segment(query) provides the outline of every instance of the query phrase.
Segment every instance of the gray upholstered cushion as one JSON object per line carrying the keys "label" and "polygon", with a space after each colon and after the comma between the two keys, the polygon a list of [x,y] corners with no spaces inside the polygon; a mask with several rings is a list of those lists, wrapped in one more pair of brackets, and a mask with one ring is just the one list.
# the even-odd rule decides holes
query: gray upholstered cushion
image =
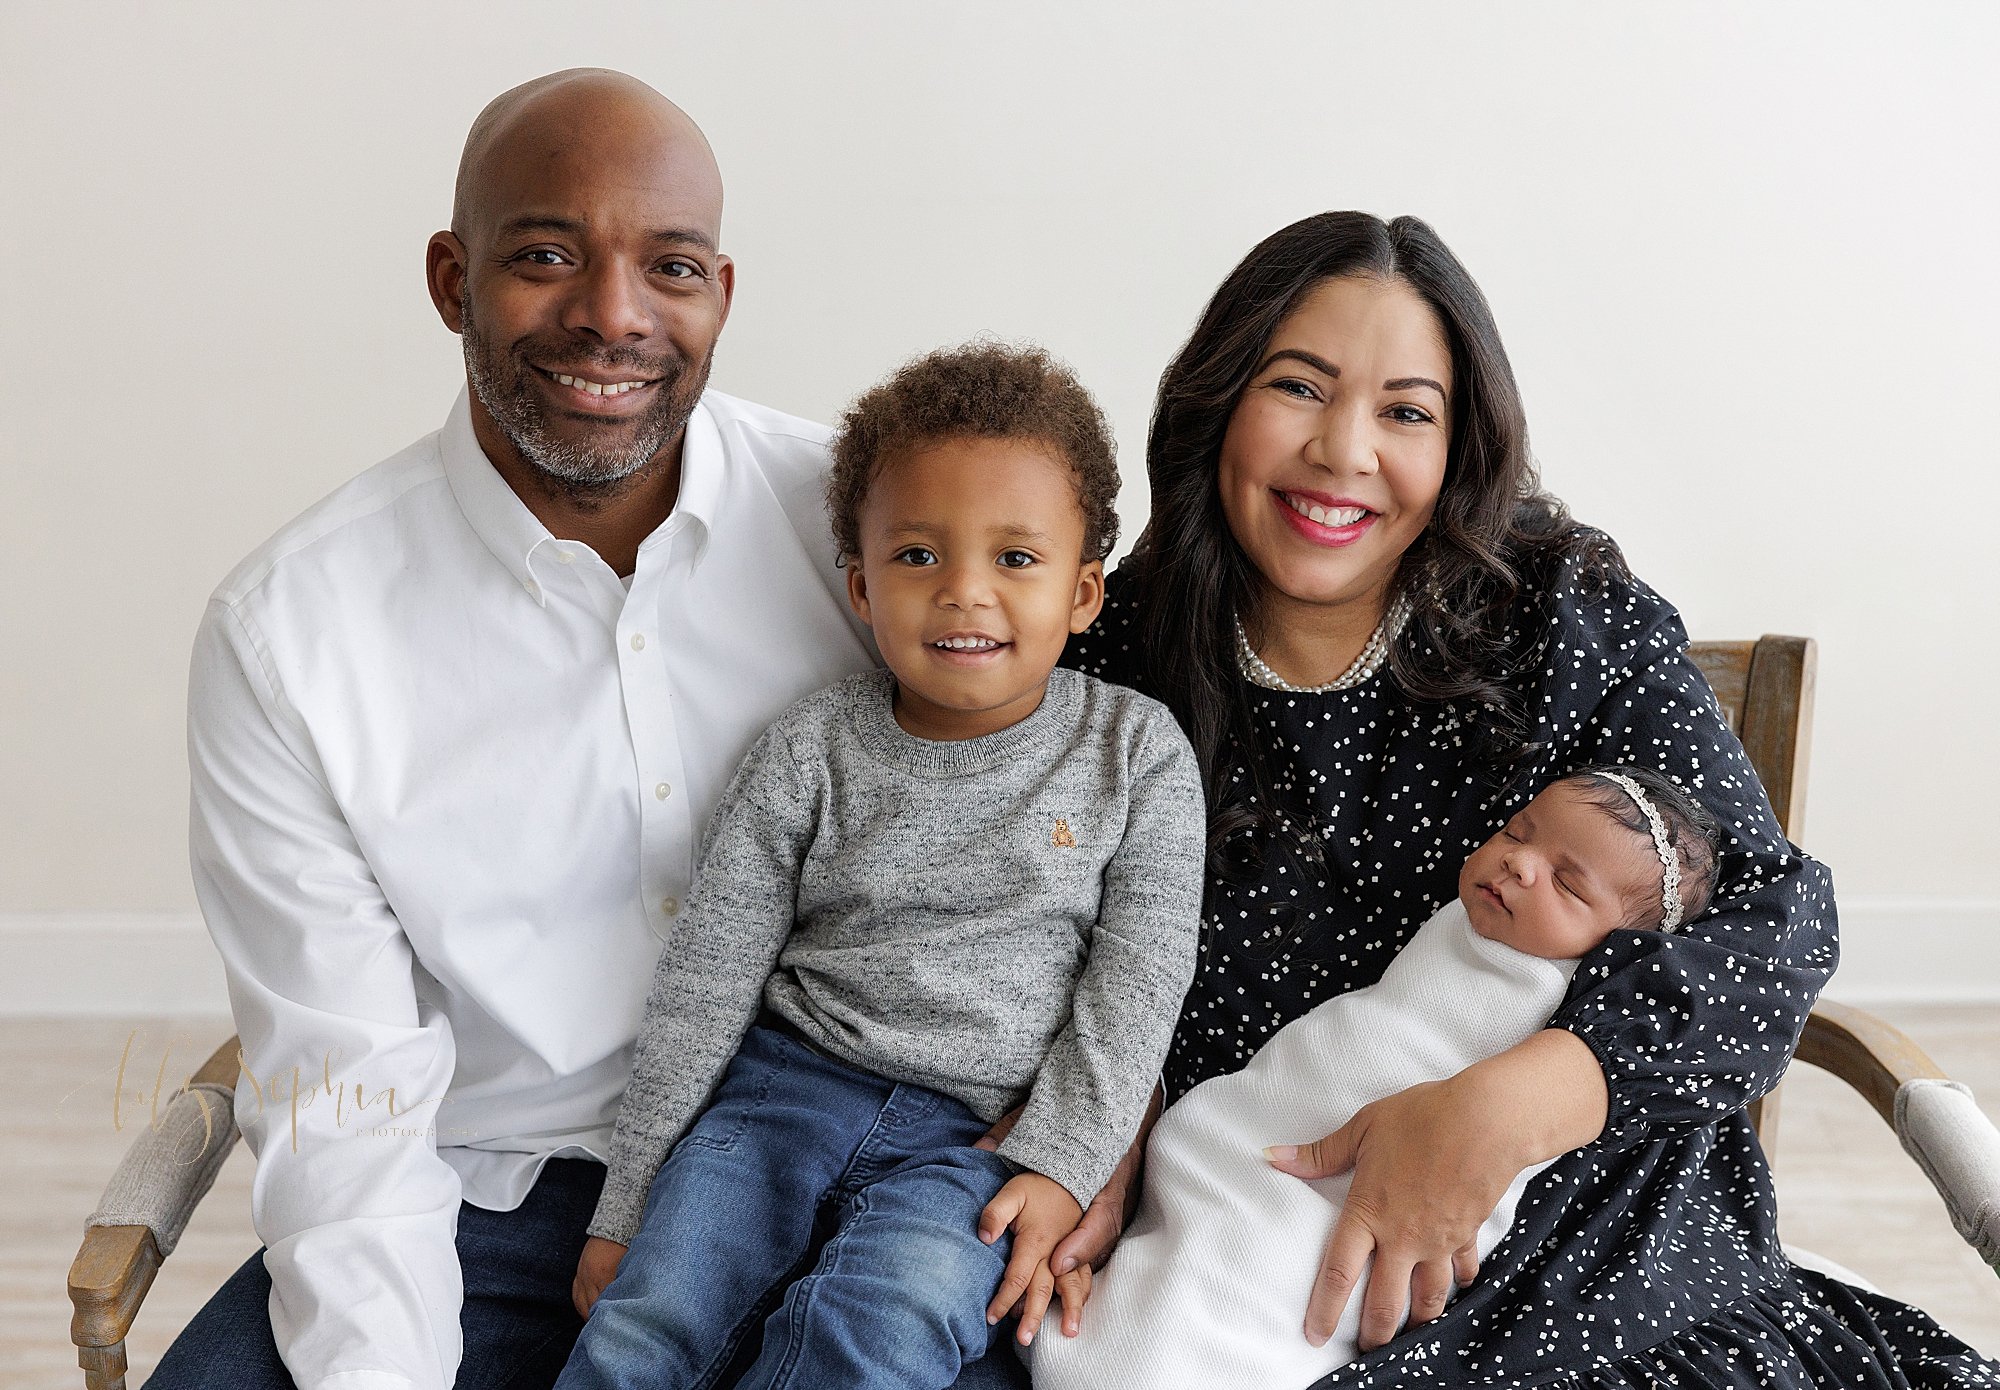
{"label": "gray upholstered cushion", "polygon": [[1945,1200],[1956,1229],[1990,1265],[2000,1271],[2000,1130],[1980,1111],[1967,1086],[1939,1079],[1918,1079],[1901,1085],[1895,1100],[1895,1128],[1905,1149],[1916,1159]]}
{"label": "gray upholstered cushion", "polygon": [[86,1220],[86,1226],[143,1225],[151,1229],[162,1257],[172,1253],[200,1198],[208,1191],[239,1135],[233,1112],[233,1089],[227,1085],[201,1084],[178,1091],[153,1123],[139,1133],[117,1168],[96,1211]]}

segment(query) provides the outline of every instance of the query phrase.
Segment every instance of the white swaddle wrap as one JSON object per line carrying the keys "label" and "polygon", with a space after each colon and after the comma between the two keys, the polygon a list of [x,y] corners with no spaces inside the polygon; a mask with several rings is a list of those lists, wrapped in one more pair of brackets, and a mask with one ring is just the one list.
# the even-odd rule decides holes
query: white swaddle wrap
{"label": "white swaddle wrap", "polygon": [[[1535,1034],[1559,1006],[1577,963],[1533,957],[1474,933],[1462,903],[1454,899],[1423,925],[1376,984],[1328,1001],[1278,1031],[1243,1070],[1204,1081],[1167,1110],[1149,1138],[1140,1210],[1106,1267],[1098,1273],[1077,1338],[1064,1338],[1053,1316],[1025,1354],[1037,1390],[1215,1390],[1299,1390],[1355,1357],[1361,1298],[1357,1292],[1329,1343],[1314,1349],[1303,1336],[1303,1320],[1320,1257],[1348,1191],[1351,1175],[1308,1182],[1272,1169],[1262,1154],[1267,1145],[1311,1142],[1344,1124],[1361,1106],[1424,1081],[1444,1079]],[[1482,1259],[1509,1229],[1520,1194],[1542,1164],[1517,1178],[1477,1236]]]}

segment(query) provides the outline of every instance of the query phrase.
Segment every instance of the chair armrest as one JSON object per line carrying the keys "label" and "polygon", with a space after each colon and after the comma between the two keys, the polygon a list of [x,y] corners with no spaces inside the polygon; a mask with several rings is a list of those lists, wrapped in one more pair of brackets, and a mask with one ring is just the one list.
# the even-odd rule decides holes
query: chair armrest
{"label": "chair armrest", "polygon": [[208,1192],[239,1135],[233,1111],[237,1040],[233,1038],[222,1045],[182,1088],[173,1094],[156,1118],[133,1141],[112,1177],[96,1210],[86,1221],[86,1227],[141,1225],[150,1228],[162,1259],[171,1255],[198,1201]]}
{"label": "chair armrest", "polygon": [[2000,1129],[1978,1108],[1968,1087],[1952,1081],[1924,1078],[1906,1082],[1896,1094],[1894,1123],[1899,1139],[1943,1197],[1957,1231],[1996,1272],[2000,1274]]}
{"label": "chair armrest", "polygon": [[1811,1015],[1796,1054],[1798,1059],[1831,1072],[1857,1090],[1895,1130],[1899,1140],[1942,1197],[1957,1231],[1996,1272],[2000,1272],[2000,1129],[1978,1109],[1969,1088],[1950,1080],[1919,1046],[1899,1030],[1861,1009],[1822,1000]]}
{"label": "chair armrest", "polygon": [[69,1273],[68,1290],[73,1307],[71,1343],[80,1348],[114,1347],[124,1340],[154,1280],[163,1258],[149,1229],[142,1225],[88,1227]]}
{"label": "chair armrest", "polygon": [[86,1221],[83,1241],[70,1270],[68,1285],[73,1308],[72,1342],[79,1347],[112,1347],[123,1339],[163,1260],[172,1253],[198,1202],[208,1192],[239,1135],[233,1111],[237,1040],[231,1037],[169,1100],[157,1118],[134,1139],[113,1175],[96,1210]]}
{"label": "chair armrest", "polygon": [[1796,1051],[1796,1059],[1831,1072],[1861,1094],[1891,1126],[1895,1125],[1897,1093],[1906,1082],[1922,1079],[1949,1080],[1944,1072],[1914,1041],[1893,1026],[1863,1010],[1822,998],[1811,1013]]}

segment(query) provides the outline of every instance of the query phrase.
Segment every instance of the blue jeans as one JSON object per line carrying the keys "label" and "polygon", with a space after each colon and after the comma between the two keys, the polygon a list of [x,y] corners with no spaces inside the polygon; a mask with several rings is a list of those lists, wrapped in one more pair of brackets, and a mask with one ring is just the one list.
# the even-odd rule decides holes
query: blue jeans
{"label": "blue jeans", "polygon": [[592,1313],[558,1384],[559,1389],[700,1390],[726,1384],[742,1390],[889,1390],[945,1390],[1006,1333],[985,1323],[985,1310],[1002,1277],[1010,1241],[982,1244],[976,1230],[980,1212],[1012,1174],[1004,1160],[972,1146],[989,1127],[959,1102],[929,1089],[887,1081],[830,1058],[789,1034],[760,1026],[751,1028],[707,1109],[664,1162],[651,1187],[640,1230]]}
{"label": "blue jeans", "polygon": [[[605,1167],[589,1159],[549,1159],[520,1208],[500,1213],[462,1202],[456,1237],[466,1295],[461,1314],[463,1354],[456,1390],[547,1390],[554,1382],[583,1324],[572,1305],[571,1288],[591,1217],[605,1178]],[[188,1323],[144,1384],[146,1390],[290,1390],[295,1386],[277,1351],[269,1319],[270,1280],[260,1248]]]}

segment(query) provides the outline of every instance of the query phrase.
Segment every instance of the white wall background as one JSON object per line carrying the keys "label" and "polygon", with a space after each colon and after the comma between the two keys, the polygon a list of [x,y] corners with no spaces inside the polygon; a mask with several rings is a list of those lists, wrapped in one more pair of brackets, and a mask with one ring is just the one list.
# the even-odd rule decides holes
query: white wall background
{"label": "white wall background", "polygon": [[186,648],[208,590],[243,552],[342,479],[440,423],[461,375],[456,341],[436,321],[421,285],[424,240],[445,222],[458,145],[475,111],[505,86],[565,65],[615,65],[655,83],[703,122],[723,161],[740,292],[714,377],[720,387],[821,419],[906,355],[980,332],[1039,339],[1073,362],[1113,414],[1125,450],[1127,535],[1144,519],[1143,433],[1154,382],[1217,281],[1252,242],[1292,218],[1334,206],[1428,217],[1485,286],[1510,345],[1548,483],[1610,532],[1701,635],[1813,634],[1822,650],[1807,846],[1834,866],[1849,930],[1845,994],[2000,995],[2000,888],[1993,879],[1996,652],[2000,262],[2000,8],[1989,4],[1204,3],[463,5],[3,4],[0,14],[0,195],[8,252],[0,327],[0,768],[0,953],[12,958],[0,1010],[91,1007],[80,981],[95,967],[117,976],[95,1007],[220,1007],[184,867],[183,689]]}

